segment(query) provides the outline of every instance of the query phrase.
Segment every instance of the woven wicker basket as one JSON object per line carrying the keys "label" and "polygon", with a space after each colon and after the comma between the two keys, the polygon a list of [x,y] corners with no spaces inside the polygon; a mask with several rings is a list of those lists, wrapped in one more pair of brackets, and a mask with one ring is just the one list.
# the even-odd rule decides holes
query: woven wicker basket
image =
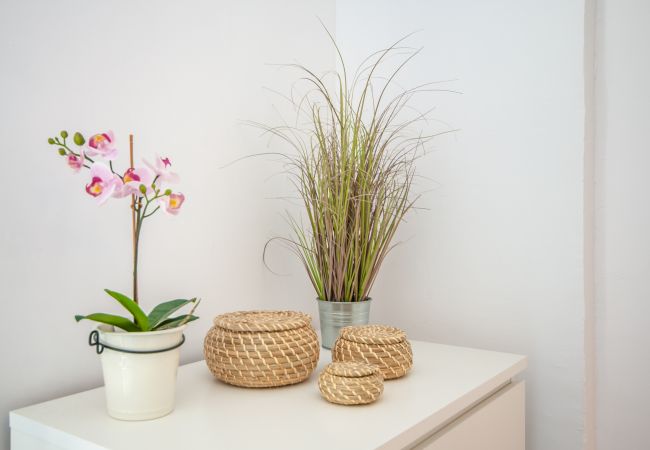
{"label": "woven wicker basket", "polygon": [[354,362],[333,362],[328,365],[320,375],[318,381],[319,389],[323,397],[330,402],[345,405],[356,405],[365,404],[373,402],[380,396],[383,391],[383,379],[378,368],[364,363]]}
{"label": "woven wicker basket", "polygon": [[319,356],[319,343],[309,315],[291,311],[244,311],[220,315],[214,319],[214,325],[208,332],[204,341],[204,353],[207,365],[214,376],[223,382],[244,387],[274,387],[299,383],[308,378],[316,367]]}
{"label": "woven wicker basket", "polygon": [[393,327],[378,325],[343,327],[332,351],[332,361],[358,361],[373,365],[379,368],[385,380],[403,377],[411,368],[413,364],[413,358],[411,346],[402,330]]}

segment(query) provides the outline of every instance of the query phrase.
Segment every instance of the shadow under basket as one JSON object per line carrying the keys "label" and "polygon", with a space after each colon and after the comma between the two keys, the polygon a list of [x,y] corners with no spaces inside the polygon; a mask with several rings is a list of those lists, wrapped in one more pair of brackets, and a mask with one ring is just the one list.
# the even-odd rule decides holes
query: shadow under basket
{"label": "shadow under basket", "polygon": [[304,313],[292,311],[240,311],[217,316],[214,320],[214,325],[208,332],[204,341],[204,356],[209,369],[216,378],[228,384],[245,387],[276,387],[298,383],[306,380],[317,366],[320,348],[317,335],[311,324],[311,317]]}

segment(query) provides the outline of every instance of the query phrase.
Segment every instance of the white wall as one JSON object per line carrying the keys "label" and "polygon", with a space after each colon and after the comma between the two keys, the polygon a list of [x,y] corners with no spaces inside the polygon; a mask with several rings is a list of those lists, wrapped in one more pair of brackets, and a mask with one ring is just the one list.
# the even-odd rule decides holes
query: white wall
{"label": "white wall", "polygon": [[[0,130],[3,173],[0,183],[3,200],[0,225],[0,271],[4,317],[0,347],[3,369],[0,373],[0,448],[8,444],[7,411],[102,384],[98,358],[86,343],[91,323],[75,324],[73,314],[118,310],[101,290],[106,287],[127,292],[130,288],[130,214],[125,200],[97,208],[83,190],[85,176],[74,176],[45,140],[60,129],[93,131],[113,127],[124,149],[129,131],[136,133],[136,155],[152,157],[154,152],[168,154],[183,178],[180,186],[188,199],[179,217],[154,217],[146,226],[142,243],[141,294],[144,306],[180,296],[201,296],[200,321],[189,328],[183,362],[201,358],[202,340],[216,313],[247,308],[292,308],[315,312],[306,278],[296,276],[290,283],[267,272],[260,259],[265,240],[284,229],[281,204],[267,199],[269,192],[285,192],[289,189],[284,176],[271,177],[282,169],[265,159],[250,160],[219,171],[218,167],[238,157],[266,150],[258,132],[241,125],[241,119],[274,122],[277,99],[262,88],[287,89],[296,74],[266,64],[300,61],[323,71],[334,66],[333,51],[316,17],[333,27],[334,3],[326,0],[248,1],[47,1],[0,2]],[[282,264],[289,255],[278,254],[275,261]]]}
{"label": "white wall", "polygon": [[[387,261],[375,289],[373,319],[402,326],[415,338],[528,354],[528,450],[570,450],[583,448],[585,412],[585,378],[585,320],[589,321],[589,260],[589,221],[590,183],[588,143],[589,71],[582,66],[590,51],[583,22],[593,1],[353,1],[334,0],[144,2],[29,1],[0,3],[0,130],[4,172],[0,180],[3,202],[0,225],[0,271],[5,319],[0,347],[4,370],[0,372],[0,447],[7,445],[7,410],[100,385],[99,361],[85,343],[91,324],[75,324],[71,316],[97,310],[118,311],[100,290],[105,287],[129,291],[129,213],[124,201],[97,209],[83,191],[83,176],[74,176],[44,140],[58,130],[113,128],[125,144],[128,132],[136,133],[136,154],[149,157],[156,151],[169,154],[183,177],[181,186],[189,200],[178,218],[156,217],[144,233],[141,287],[144,304],[184,295],[202,296],[201,321],[190,327],[183,362],[200,359],[203,337],[214,315],[227,310],[253,308],[293,308],[315,313],[313,294],[300,267],[285,251],[271,252],[272,266],[289,276],[276,277],[264,268],[259,254],[267,238],[286,232],[282,202],[267,199],[292,193],[273,158],[253,158],[219,171],[220,166],[240,156],[265,150],[265,141],[239,121],[249,119],[273,124],[283,103],[261,86],[286,92],[296,74],[264,63],[299,62],[324,70],[334,67],[333,52],[315,17],[332,27],[350,63],[411,31],[421,30],[407,42],[425,48],[400,79],[405,85],[456,78],[444,86],[463,91],[463,95],[439,94],[421,98],[418,107],[439,106],[433,115],[461,131],[434,142],[433,152],[419,164],[423,210],[412,215],[399,234],[404,242]],[[646,169],[649,165],[647,115],[650,72],[647,50],[650,5],[643,0],[596,1],[596,257],[597,449],[643,449],[650,438],[646,425],[650,370],[647,354],[650,278]]]}
{"label": "white wall", "polygon": [[421,110],[437,104],[433,117],[443,119],[461,131],[435,143],[433,153],[418,163],[419,173],[435,181],[422,180],[418,187],[426,192],[419,205],[430,210],[413,214],[398,236],[405,241],[386,262],[373,294],[373,320],[401,325],[414,338],[527,354],[530,360],[527,375],[528,414],[527,441],[529,450],[573,450],[582,448],[584,412],[584,354],[583,334],[585,314],[583,259],[584,97],[584,5],[582,1],[500,1],[444,0],[428,1],[337,1],[337,37],[345,55],[354,61],[414,30],[422,30],[407,41],[410,45],[424,48],[400,79],[407,87],[429,81],[458,78],[447,86],[463,91],[463,95],[439,94],[424,98],[417,104]]}
{"label": "white wall", "polygon": [[650,435],[648,406],[650,402],[650,360],[649,356],[650,332],[650,240],[648,234],[650,227],[650,178],[648,174],[650,166],[650,133],[648,107],[650,103],[650,60],[648,51],[650,40],[650,3],[643,0],[598,0],[597,5],[596,88],[597,110],[596,134],[596,279],[597,321],[597,450],[641,450],[649,448]]}

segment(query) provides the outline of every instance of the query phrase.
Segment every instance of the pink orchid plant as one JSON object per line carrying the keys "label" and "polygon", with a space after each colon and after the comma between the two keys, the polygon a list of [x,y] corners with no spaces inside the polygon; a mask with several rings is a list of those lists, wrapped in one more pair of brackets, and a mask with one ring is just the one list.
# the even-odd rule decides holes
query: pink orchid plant
{"label": "pink orchid plant", "polygon": [[[58,147],[58,153],[66,158],[67,165],[76,173],[88,168],[89,176],[85,185],[85,192],[100,205],[112,198],[130,197],[134,218],[133,298],[117,292],[106,289],[107,293],[116,300],[133,316],[133,320],[124,317],[103,313],[96,313],[85,316],[77,315],[76,320],[86,319],[111,325],[129,332],[137,332],[167,329],[177,327],[199,318],[192,315],[199,302],[196,298],[171,300],[157,305],[148,315],[139,307],[138,292],[138,256],[141,231],[144,221],[161,210],[171,215],[178,215],[186,199],[182,193],[176,192],[166,185],[179,182],[179,176],[171,170],[172,164],[169,158],[157,156],[153,162],[144,161],[144,165],[127,168],[123,171],[116,171],[112,165],[119,153],[114,133],[110,131],[94,134],[86,140],[82,134],[77,132],[73,135],[72,142],[68,143],[68,131],[61,131],[60,135],[48,139],[48,144]],[[174,312],[192,303],[191,311],[187,314],[174,317],[170,317]]]}

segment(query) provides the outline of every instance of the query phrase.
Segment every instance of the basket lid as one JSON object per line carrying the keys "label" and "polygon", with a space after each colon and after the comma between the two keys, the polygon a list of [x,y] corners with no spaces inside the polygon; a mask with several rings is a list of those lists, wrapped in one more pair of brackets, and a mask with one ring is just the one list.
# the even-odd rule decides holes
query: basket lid
{"label": "basket lid", "polygon": [[325,369],[326,372],[332,375],[349,378],[359,378],[368,376],[379,373],[379,370],[376,366],[360,362],[345,361],[347,362],[331,362]]}
{"label": "basket lid", "polygon": [[382,345],[397,344],[406,340],[406,335],[404,331],[395,327],[380,325],[365,325],[361,326],[353,326],[345,327],[340,330],[340,337],[346,340],[358,343],[369,344],[377,344]]}
{"label": "basket lid", "polygon": [[214,324],[219,327],[232,331],[241,332],[263,332],[286,331],[300,328],[311,325],[311,317],[304,313],[293,311],[238,311],[217,316],[214,320]]}

